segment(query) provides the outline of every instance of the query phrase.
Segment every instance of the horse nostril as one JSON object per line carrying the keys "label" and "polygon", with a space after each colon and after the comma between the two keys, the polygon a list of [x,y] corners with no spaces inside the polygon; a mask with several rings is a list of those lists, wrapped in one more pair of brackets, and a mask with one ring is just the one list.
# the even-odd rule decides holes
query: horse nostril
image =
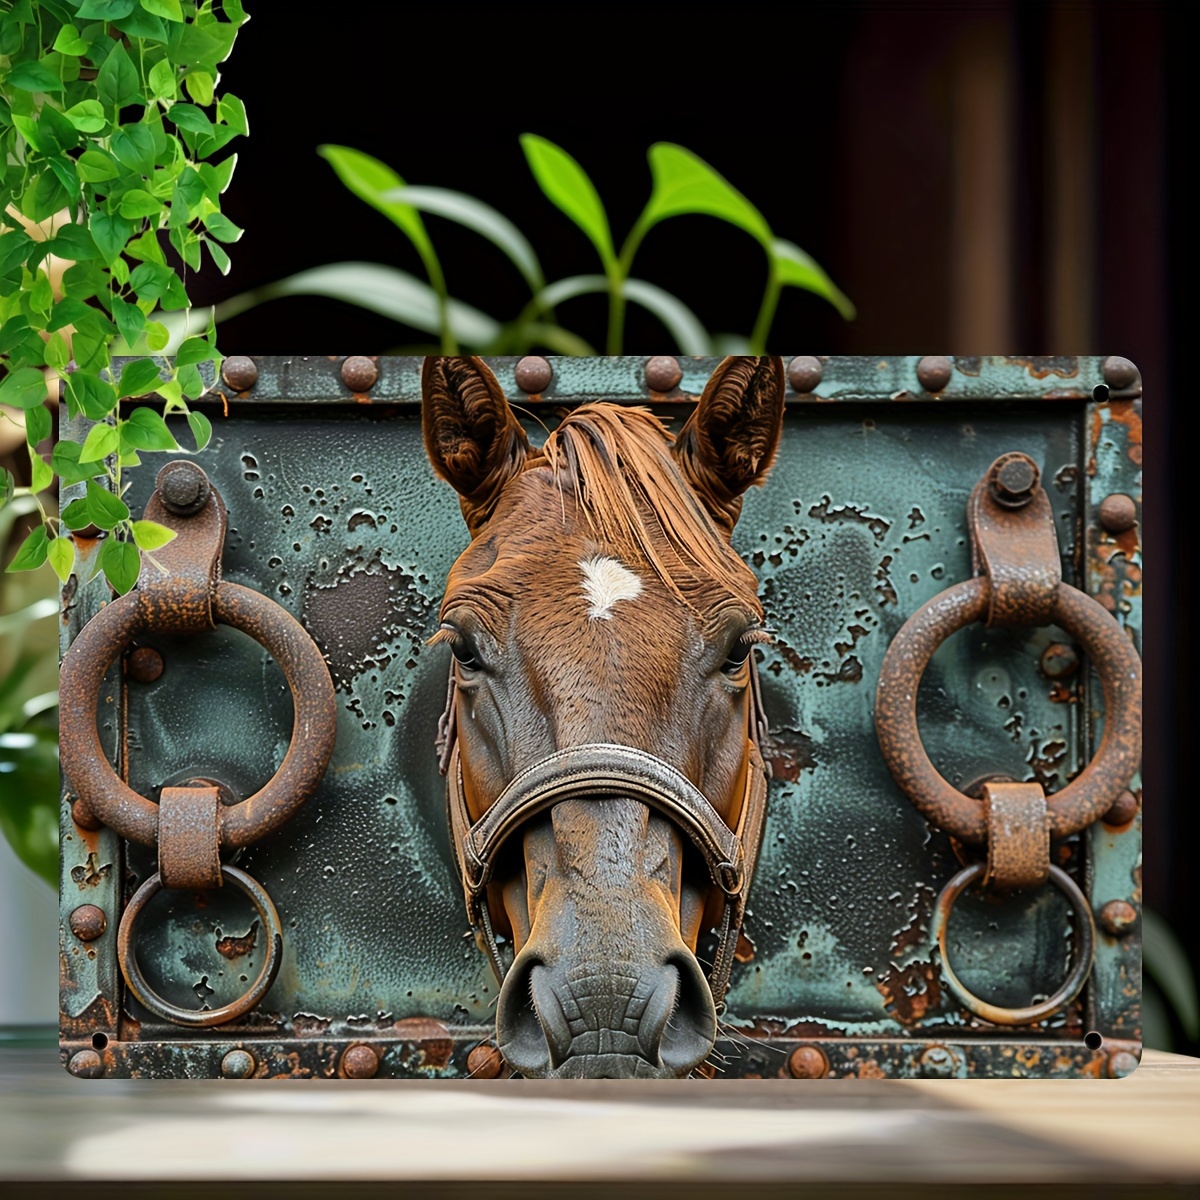
{"label": "horse nostril", "polygon": [[678,1075],[685,1075],[707,1058],[715,1042],[717,1030],[716,1012],[710,989],[698,963],[691,954],[676,956],[667,967],[677,978],[674,1011],[669,1013],[662,1031],[658,1054],[661,1063]]}
{"label": "horse nostril", "polygon": [[542,1076],[555,1066],[560,1055],[553,1055],[555,1041],[569,1047],[570,1036],[563,1014],[546,980],[546,967],[532,956],[523,962],[519,958],[506,977],[500,995],[497,1013],[497,1031],[499,1047],[506,1061],[519,1073],[526,1076]]}

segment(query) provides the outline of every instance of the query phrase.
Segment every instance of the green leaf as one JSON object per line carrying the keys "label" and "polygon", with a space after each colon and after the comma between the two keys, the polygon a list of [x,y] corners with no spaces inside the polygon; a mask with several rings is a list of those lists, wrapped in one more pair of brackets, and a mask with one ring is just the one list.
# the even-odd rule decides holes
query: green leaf
{"label": "green leaf", "polygon": [[184,78],[185,89],[196,103],[203,106],[208,106],[212,104],[215,83],[212,75],[206,71],[191,71]]}
{"label": "green leaf", "polygon": [[62,583],[66,585],[74,565],[75,557],[74,544],[72,538],[59,536],[49,541],[47,548],[47,559]]}
{"label": "green leaf", "polygon": [[42,109],[38,123],[38,139],[41,152],[48,155],[72,150],[80,140],[79,132],[73,123],[65,115],[46,104]]}
{"label": "green leaf", "polygon": [[15,491],[15,477],[5,468],[0,468],[0,509],[9,504]]}
{"label": "green leaf", "polygon": [[[81,447],[78,443],[67,441],[59,441],[55,446],[51,456],[51,465],[54,472],[66,484],[81,482],[104,472],[103,463],[80,462],[79,456]],[[91,523],[85,520],[84,524]]]}
{"label": "green leaf", "polygon": [[143,42],[167,43],[168,37],[167,26],[160,18],[135,7],[129,15],[113,22],[117,29],[129,36],[134,43]]}
{"label": "green leaf", "polygon": [[237,97],[231,94],[226,94],[218,99],[217,110],[218,119],[243,136],[248,136],[249,132],[248,120],[244,103]]}
{"label": "green leaf", "polygon": [[[114,110],[137,101],[140,97],[137,71],[124,47],[118,42],[110,52],[98,74],[96,82],[99,97],[106,110]],[[122,4],[126,0],[116,0]]]}
{"label": "green leaf", "polygon": [[197,366],[193,364],[180,367],[177,372],[177,381],[181,388],[184,396],[191,400],[197,400],[205,391],[205,384]]}
{"label": "green leaf", "polygon": [[92,236],[86,227],[70,222],[60,227],[56,235],[49,244],[52,253],[62,258],[77,261],[85,261],[99,258],[99,251]]}
{"label": "green leaf", "polygon": [[149,552],[160,548],[170,542],[177,536],[175,531],[165,526],[150,520],[135,520],[131,524],[134,541],[140,550]]}
{"label": "green leaf", "polygon": [[76,161],[76,167],[79,178],[87,183],[96,183],[115,178],[120,174],[118,166],[107,153],[94,149],[88,149]]}
{"label": "green leaf", "polygon": [[111,536],[105,540],[99,555],[99,565],[105,576],[116,592],[122,595],[130,591],[136,584],[140,571],[140,553],[133,543],[120,541]]}
{"label": "green leaf", "polygon": [[343,146],[327,144],[318,147],[318,153],[328,161],[344,185],[355,195],[385,215],[407,235],[424,259],[435,258],[433,247],[417,210],[409,205],[383,199],[384,194],[405,186],[405,181],[383,163],[359,151]]}
{"label": "green leaf", "polygon": [[441,188],[408,186],[385,193],[383,199],[405,204],[422,212],[444,217],[468,228],[488,239],[508,256],[535,292],[544,286],[544,277],[533,247],[516,226],[494,208],[466,194]]}
{"label": "green leaf", "polygon": [[89,229],[96,245],[105,261],[111,264],[121,253],[133,232],[133,226],[130,222],[111,214],[100,212],[92,212],[89,221]]}
{"label": "green leaf", "polygon": [[70,200],[78,203],[81,197],[81,188],[73,161],[66,157],[55,155],[47,160],[53,174],[61,185],[64,193]]}
{"label": "green leaf", "polygon": [[41,149],[37,123],[30,117],[23,114],[15,113],[12,116],[12,121],[26,143],[39,153]]}
{"label": "green leaf", "polygon": [[42,222],[69,204],[70,195],[53,169],[42,171],[33,187],[32,195],[26,194],[27,205],[22,205],[25,215],[38,222]]}
{"label": "green leaf", "polygon": [[82,461],[99,461],[118,450],[119,442],[118,430],[115,426],[104,423],[94,425],[89,432],[81,448],[80,457]]}
{"label": "green leaf", "polygon": [[88,498],[81,497],[74,500],[65,507],[61,514],[61,519],[66,528],[73,530],[82,529],[93,523],[91,518]]}
{"label": "green leaf", "polygon": [[222,275],[228,275],[231,265],[231,261],[228,255],[220,245],[209,239],[202,239],[214,263]]}
{"label": "green leaf", "polygon": [[21,861],[31,870],[53,887],[57,885],[59,872],[58,828],[59,767],[57,749],[57,729],[51,722],[43,722],[44,726],[31,723],[0,742],[0,777],[5,780],[4,803],[0,805],[0,831]]}
{"label": "green leaf", "polygon": [[53,421],[49,410],[43,405],[38,405],[27,410],[25,414],[26,440],[30,447],[34,448],[51,434]]}
{"label": "green leaf", "polygon": [[139,220],[145,217],[156,215],[164,209],[161,202],[147,192],[140,189],[132,189],[122,195],[119,206],[119,211],[121,216],[131,220]]}
{"label": "green leaf", "polygon": [[132,348],[146,326],[146,318],[144,313],[134,305],[114,296],[112,303],[112,314],[121,336],[127,347]]}
{"label": "green leaf", "polygon": [[6,570],[13,572],[36,569],[46,561],[48,545],[47,531],[44,525],[39,525],[29,533]]}
{"label": "green leaf", "polygon": [[211,438],[212,428],[210,421],[202,412],[189,412],[186,417],[196,443],[196,452],[202,451],[208,444]]}
{"label": "green leaf", "polygon": [[237,161],[237,155],[233,154],[218,164],[200,163],[196,169],[205,186],[206,192],[215,204],[219,198],[229,186]]}
{"label": "green leaf", "polygon": [[59,30],[52,47],[58,53],[74,57],[78,57],[88,54],[90,44],[81,38],[76,27],[72,24],[66,24]]}
{"label": "green leaf", "polygon": [[166,326],[157,321],[148,321],[145,327],[146,344],[149,351],[155,353],[163,351],[170,342],[170,333]]}
{"label": "green leaf", "polygon": [[155,152],[153,135],[148,127],[142,123],[122,127],[111,138],[111,149],[120,162],[143,175],[153,175],[155,161]]}
{"label": "green leaf", "polygon": [[67,394],[69,406],[74,416],[80,413],[92,420],[100,420],[115,408],[118,401],[115,389],[105,381],[82,371],[78,371],[67,377]]}
{"label": "green leaf", "polygon": [[125,248],[125,254],[134,260],[154,263],[165,269],[166,265],[165,257],[154,231],[147,231],[129,242]]}
{"label": "green leaf", "polygon": [[[438,298],[431,287],[408,273],[376,263],[344,262],[310,269],[253,292],[224,302],[218,309],[218,318],[223,320],[264,300],[290,295],[323,295],[343,300],[389,317],[424,332],[437,334],[441,328]],[[500,324],[488,315],[464,303],[451,299],[448,305],[448,320],[455,339],[468,346],[484,347],[494,340],[501,330]]]}
{"label": "green leaf", "polygon": [[25,262],[35,245],[32,239],[21,229],[16,229],[0,235],[0,275],[3,275],[19,264]]}
{"label": "green leaf", "polygon": [[141,358],[128,363],[123,367],[117,392],[121,398],[140,395],[156,389],[161,380],[159,368],[151,359]]}
{"label": "green leaf", "polygon": [[[103,529],[109,530],[129,518],[129,510],[121,499],[108,490],[89,480],[86,485],[86,499],[92,522]],[[84,457],[83,451],[80,458]]]}
{"label": "green leaf", "polygon": [[771,248],[781,283],[806,290],[822,297],[830,302],[846,320],[853,320],[856,315],[855,306],[833,283],[819,265],[808,255],[796,245],[783,239],[774,239]]}
{"label": "green leaf", "polygon": [[151,95],[155,100],[173,100],[177,94],[177,82],[175,68],[168,60],[164,59],[154,65],[148,73],[147,80]]}
{"label": "green leaf", "polygon": [[555,144],[537,135],[522,134],[520,141],[529,166],[541,190],[552,202],[584,231],[596,248],[606,269],[614,265],[615,257],[606,213],[594,185],[575,159]]}
{"label": "green leaf", "polygon": [[31,409],[42,404],[47,394],[46,381],[41,371],[31,367],[24,367],[10,373],[0,382],[0,403],[22,409]]}
{"label": "green leaf", "polygon": [[186,103],[175,103],[170,109],[168,114],[169,118],[178,128],[205,134],[211,133],[213,125],[209,118],[196,106]]}
{"label": "green leaf", "polygon": [[180,0],[140,0],[141,7],[150,13],[174,22],[182,22],[184,18],[181,9]]}
{"label": "green leaf", "polygon": [[83,0],[77,11],[77,16],[81,19],[87,19],[111,22],[118,20],[126,16],[135,8],[136,0]]}
{"label": "green leaf", "polygon": [[97,133],[106,127],[108,123],[102,106],[98,101],[87,99],[72,106],[65,111],[65,116],[77,130],[86,133]]}
{"label": "green leaf", "polygon": [[659,221],[678,215],[697,214],[714,216],[745,230],[771,252],[772,233],[766,221],[753,205],[708,164],[685,148],[671,143],[657,143],[647,152],[653,179],[652,195],[636,226],[643,233]]}
{"label": "green leaf", "polygon": [[1198,1000],[1196,982],[1186,953],[1172,929],[1163,918],[1151,910],[1144,910],[1142,916],[1143,950],[1143,968],[1159,986],[1178,1018],[1183,1031],[1191,1041],[1200,1036],[1200,1000]]}
{"label": "green leaf", "polygon": [[31,492],[37,494],[49,487],[53,484],[54,476],[52,470],[45,460],[30,447],[29,454],[31,469]]}
{"label": "green leaf", "polygon": [[213,212],[203,217],[203,223],[210,234],[219,241],[229,243],[235,243],[240,239],[244,231],[220,212]]}
{"label": "green leaf", "polygon": [[176,353],[175,360],[177,367],[208,361],[216,357],[216,351],[206,340],[200,337],[189,337],[182,343]]}
{"label": "green leaf", "polygon": [[171,451],[179,449],[178,443],[167,426],[162,416],[155,410],[147,407],[141,407],[134,410],[123,424],[123,440],[129,448],[150,451]]}
{"label": "green leaf", "polygon": [[11,86],[30,93],[63,91],[64,85],[57,75],[42,62],[26,60],[15,64],[7,73],[6,83]]}

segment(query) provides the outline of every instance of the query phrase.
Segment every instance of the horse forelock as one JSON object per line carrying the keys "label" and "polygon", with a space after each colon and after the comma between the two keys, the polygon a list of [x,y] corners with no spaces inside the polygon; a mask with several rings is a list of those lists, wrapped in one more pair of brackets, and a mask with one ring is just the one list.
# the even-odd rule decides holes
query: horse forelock
{"label": "horse forelock", "polygon": [[649,409],[598,402],[580,406],[567,415],[528,465],[531,469],[543,462],[550,467],[564,504],[569,495],[599,540],[640,555],[670,592],[692,607],[713,589],[752,609],[758,608],[756,578],[732,548],[681,473],[671,452],[675,437]]}

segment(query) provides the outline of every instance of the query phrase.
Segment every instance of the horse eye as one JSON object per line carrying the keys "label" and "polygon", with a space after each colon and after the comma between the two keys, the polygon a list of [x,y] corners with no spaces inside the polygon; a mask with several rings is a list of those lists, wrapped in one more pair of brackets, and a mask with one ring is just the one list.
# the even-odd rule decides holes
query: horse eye
{"label": "horse eye", "polygon": [[745,664],[752,648],[751,642],[740,640],[731,647],[727,658],[720,669],[726,674],[734,674]]}
{"label": "horse eye", "polygon": [[478,669],[482,665],[472,644],[465,639],[455,639],[451,644],[451,653],[460,666],[469,669]]}

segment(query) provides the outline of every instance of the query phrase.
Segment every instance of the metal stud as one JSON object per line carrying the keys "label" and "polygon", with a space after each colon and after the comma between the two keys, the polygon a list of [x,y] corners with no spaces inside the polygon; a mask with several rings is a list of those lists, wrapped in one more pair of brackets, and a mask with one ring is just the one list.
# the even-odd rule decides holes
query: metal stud
{"label": "metal stud", "polygon": [[104,1064],[101,1055],[94,1049],[84,1049],[74,1054],[69,1061],[67,1068],[72,1075],[81,1078],[98,1078],[104,1074]]}
{"label": "metal stud", "polygon": [[69,926],[73,934],[81,941],[88,942],[95,940],[105,933],[107,926],[107,920],[105,912],[95,905],[88,904],[74,908],[69,917]]}
{"label": "metal stud", "polygon": [[1135,501],[1128,495],[1118,493],[1107,496],[1100,505],[1099,516],[1101,524],[1106,531],[1113,533],[1127,532],[1137,524],[1137,506]]}
{"label": "metal stud", "polygon": [[657,392],[664,393],[674,389],[682,379],[682,369],[677,359],[673,356],[652,356],[645,364],[645,379],[650,390]]}
{"label": "metal stud", "polygon": [[1042,654],[1040,664],[1042,672],[1050,679],[1063,679],[1075,674],[1079,666],[1079,659],[1074,647],[1063,643],[1052,643]]}
{"label": "metal stud", "polygon": [[1137,921],[1137,910],[1125,900],[1113,900],[1105,904],[1099,913],[1099,923],[1105,933],[1114,938],[1125,937],[1133,928]]}
{"label": "metal stud", "polygon": [[922,1076],[928,1078],[952,1078],[958,1073],[959,1059],[953,1050],[946,1046],[935,1044],[927,1047],[921,1056],[919,1065]]}
{"label": "metal stud", "polygon": [[1117,798],[1107,812],[1103,815],[1102,820],[1106,825],[1119,827],[1127,824],[1136,817],[1139,807],[1139,801],[1136,795],[1130,790],[1125,790]]}
{"label": "metal stud", "polygon": [[224,382],[236,392],[241,392],[253,387],[258,378],[258,368],[256,363],[250,358],[246,356],[232,356],[224,360],[221,372]]}
{"label": "metal stud", "polygon": [[813,356],[797,356],[791,359],[787,369],[788,380],[793,390],[799,394],[808,394],[814,391],[823,379],[823,365],[819,359]]}
{"label": "metal stud", "polygon": [[1133,386],[1139,381],[1139,371],[1135,364],[1128,359],[1120,356],[1109,356],[1102,362],[1102,373],[1105,381],[1112,390],[1124,390]]}
{"label": "metal stud", "polygon": [[796,1078],[812,1079],[823,1078],[828,1074],[829,1068],[828,1058],[820,1048],[810,1045],[803,1045],[795,1048],[791,1053],[788,1060],[788,1068],[791,1075]]}
{"label": "metal stud", "polygon": [[502,1056],[496,1046],[488,1042],[484,1042],[474,1047],[469,1053],[467,1062],[469,1077],[479,1079],[489,1079],[497,1077],[502,1071],[504,1064]]}
{"label": "metal stud", "polygon": [[354,393],[361,393],[370,389],[378,379],[378,366],[372,358],[365,356],[348,356],[341,365],[341,377],[347,388]]}
{"label": "metal stud", "polygon": [[929,355],[922,357],[917,366],[917,375],[922,387],[928,392],[938,392],[944,389],[952,379],[953,365],[948,357],[940,355]]}
{"label": "metal stud", "polygon": [[193,516],[205,506],[211,492],[211,486],[205,472],[195,463],[183,460],[167,464],[160,470],[156,479],[156,486],[164,504],[171,513],[178,516]]}
{"label": "metal stud", "polygon": [[149,647],[139,647],[130,653],[127,659],[127,672],[130,678],[141,683],[148,683],[153,682],[163,675],[164,663],[161,653]]}
{"label": "metal stud", "polygon": [[1108,1057],[1108,1074],[1110,1078],[1122,1078],[1131,1074],[1138,1068],[1140,1061],[1137,1056],[1127,1050],[1113,1050]]}
{"label": "metal stud", "polygon": [[515,370],[515,379],[518,386],[528,394],[541,394],[549,385],[553,376],[552,368],[544,357],[530,355],[522,358],[518,363]]}
{"label": "metal stud", "polygon": [[221,1064],[221,1073],[226,1078],[248,1078],[252,1076],[257,1066],[255,1057],[248,1051],[242,1048],[237,1048],[228,1052],[223,1058]]}
{"label": "metal stud", "polygon": [[342,1056],[340,1067],[342,1076],[351,1079],[372,1079],[377,1073],[379,1065],[379,1056],[373,1048],[364,1044],[357,1044],[349,1047]]}

